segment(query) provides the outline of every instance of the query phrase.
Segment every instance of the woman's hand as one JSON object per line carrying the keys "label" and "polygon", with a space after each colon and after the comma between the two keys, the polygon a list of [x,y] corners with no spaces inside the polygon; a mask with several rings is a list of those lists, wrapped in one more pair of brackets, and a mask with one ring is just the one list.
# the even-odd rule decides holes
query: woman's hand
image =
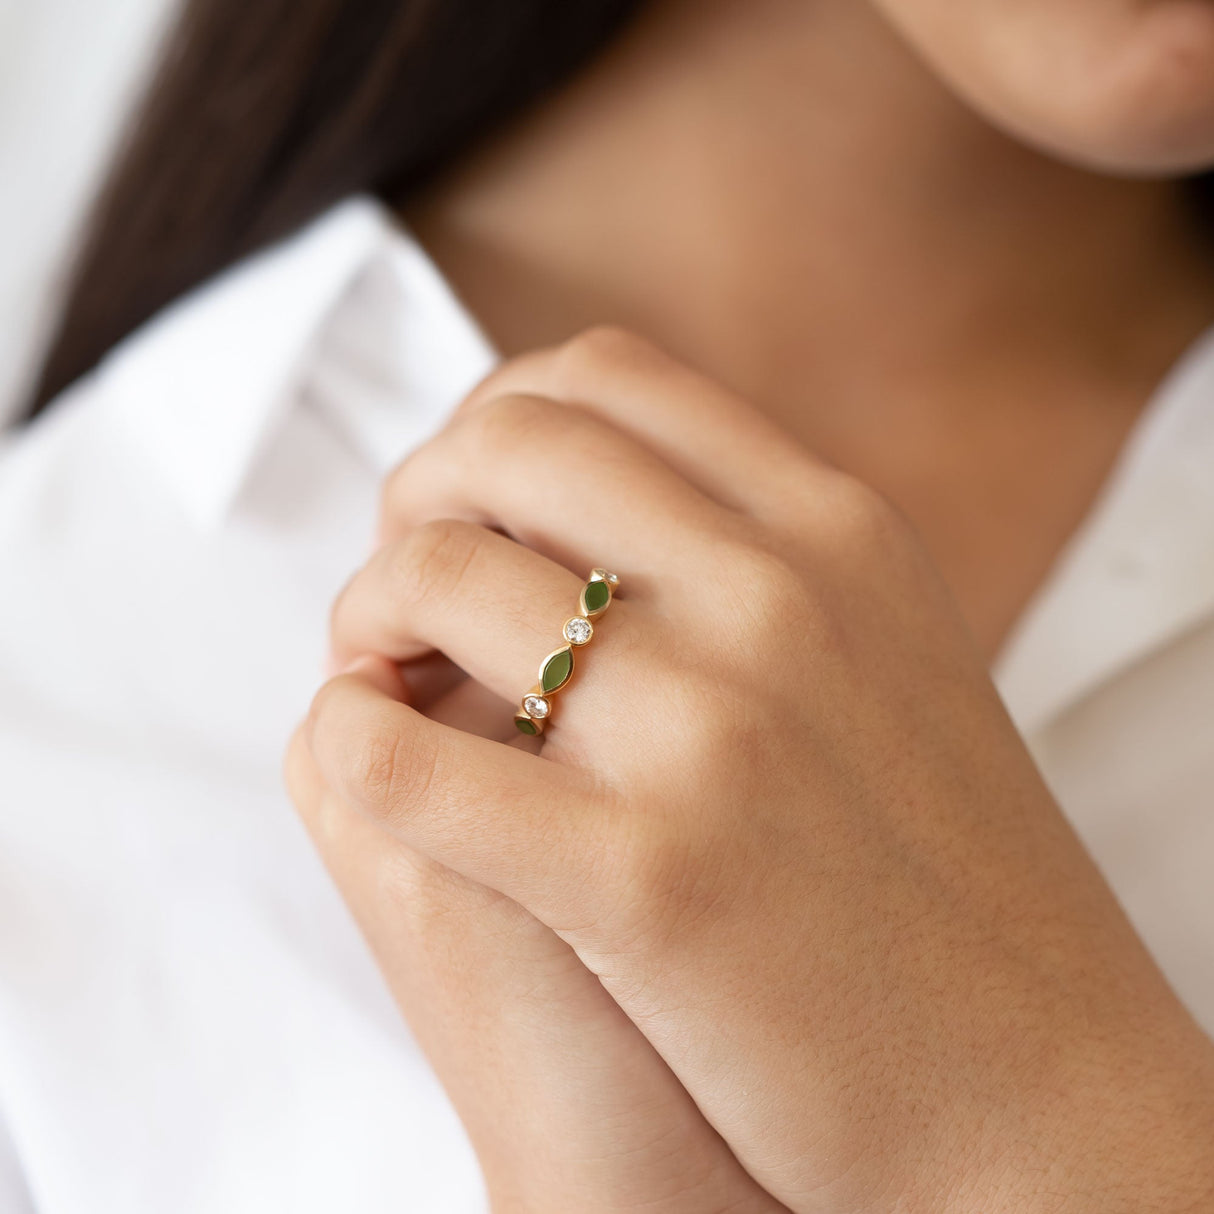
{"label": "woman's hand", "polygon": [[[464,1122],[482,1167],[494,1211],[509,1214],[777,1214],[783,1208],[748,1177],[661,1058],[566,944],[515,902],[425,858],[333,794],[297,733],[288,756],[287,775],[297,807],[376,955],[387,982]],[[371,656],[355,663],[352,673],[395,701],[409,698],[432,718],[483,736],[519,737],[497,699],[440,663],[415,663],[407,689],[395,664]]]}
{"label": "woman's hand", "polygon": [[949,596],[905,522],[874,493],[816,460],[730,394],[622,334],[599,333],[507,366],[478,391],[441,435],[406,461],[387,489],[383,548],[344,593],[334,615],[343,659],[370,651],[407,664],[438,650],[499,698],[507,718],[559,637],[590,565],[614,568],[624,586],[560,700],[538,755],[435,720],[358,670],[331,681],[317,697],[299,747],[333,794],[408,848],[519,905],[567,942],[654,1046],[754,1178],[794,1210],[1194,1210],[1214,1193],[1214,1069],[1209,1042],[1180,1008],[1052,801],[1005,715]]}

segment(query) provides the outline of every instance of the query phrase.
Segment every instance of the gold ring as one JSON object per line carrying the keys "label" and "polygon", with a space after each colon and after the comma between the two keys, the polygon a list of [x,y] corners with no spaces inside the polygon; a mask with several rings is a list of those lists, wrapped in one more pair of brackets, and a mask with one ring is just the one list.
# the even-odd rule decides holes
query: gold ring
{"label": "gold ring", "polygon": [[542,733],[551,714],[553,695],[568,684],[574,669],[574,649],[586,645],[595,633],[592,620],[604,613],[610,605],[619,582],[617,575],[601,568],[594,568],[580,594],[579,613],[566,621],[563,628],[565,643],[550,653],[541,663],[537,683],[523,698],[514,720],[519,732],[534,737]]}

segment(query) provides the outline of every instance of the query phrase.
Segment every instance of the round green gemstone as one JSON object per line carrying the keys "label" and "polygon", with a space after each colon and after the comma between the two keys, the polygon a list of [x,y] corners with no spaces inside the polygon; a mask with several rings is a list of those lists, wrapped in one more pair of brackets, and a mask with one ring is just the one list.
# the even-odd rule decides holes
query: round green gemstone
{"label": "round green gemstone", "polygon": [[523,717],[516,717],[515,722],[516,726],[520,733],[530,736],[536,736],[539,732],[537,725],[532,721]]}

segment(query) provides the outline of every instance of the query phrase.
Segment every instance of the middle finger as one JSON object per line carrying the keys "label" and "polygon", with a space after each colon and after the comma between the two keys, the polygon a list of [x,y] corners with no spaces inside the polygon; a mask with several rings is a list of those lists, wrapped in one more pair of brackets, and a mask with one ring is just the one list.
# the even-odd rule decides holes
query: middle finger
{"label": "middle finger", "polygon": [[455,518],[503,530],[520,542],[576,569],[592,547],[593,561],[628,569],[668,567],[673,554],[741,524],[741,518],[707,497],[645,445],[578,407],[534,396],[504,396],[458,418],[445,431],[410,456],[390,477],[385,490],[381,539],[390,540],[423,523],[440,518]]}

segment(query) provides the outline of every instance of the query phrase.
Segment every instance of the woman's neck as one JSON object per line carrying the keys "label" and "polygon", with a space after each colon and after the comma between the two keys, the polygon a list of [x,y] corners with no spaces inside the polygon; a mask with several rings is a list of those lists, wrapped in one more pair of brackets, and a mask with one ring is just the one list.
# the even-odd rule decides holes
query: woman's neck
{"label": "woman's neck", "polygon": [[955,498],[990,482],[989,459],[1057,439],[1093,447],[1059,513],[1076,522],[1153,384],[1214,313],[1214,274],[1174,183],[1106,179],[1050,160],[998,133],[955,100],[908,51],[867,2],[856,0],[659,0],[595,67],[416,201],[406,217],[505,354],[561,340],[587,325],[608,321],[635,328],[753,399],[802,439],[890,494],[919,523],[942,563],[963,571],[979,538],[935,534],[955,507],[940,469],[957,466]]}

